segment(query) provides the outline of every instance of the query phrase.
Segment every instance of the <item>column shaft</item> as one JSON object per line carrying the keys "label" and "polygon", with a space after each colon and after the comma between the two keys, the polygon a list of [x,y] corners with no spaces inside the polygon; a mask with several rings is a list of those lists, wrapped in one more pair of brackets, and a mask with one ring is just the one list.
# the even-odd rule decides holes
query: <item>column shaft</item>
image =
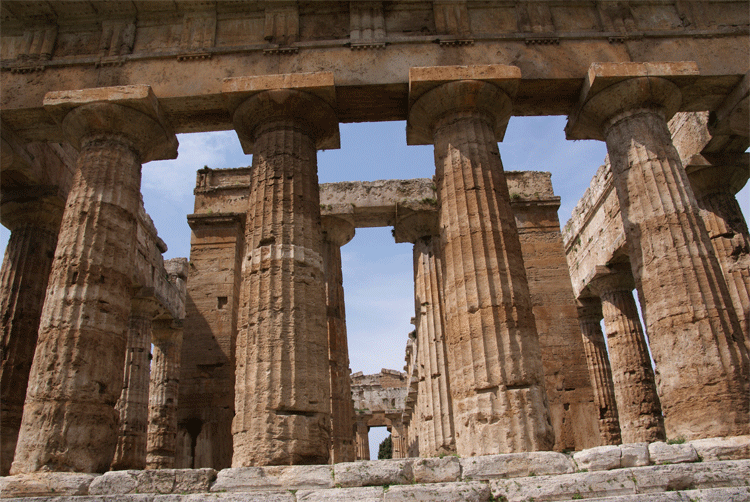
{"label": "column shaft", "polygon": [[[590,375],[596,404],[599,411],[599,427],[603,445],[616,445],[622,442],[621,431],[612,373],[605,340],[601,328],[602,311],[600,301],[596,299],[585,299],[581,302],[586,302],[583,307],[579,307],[579,322]],[[595,306],[590,304],[595,302]]]}
{"label": "column shaft", "polygon": [[370,460],[369,443],[369,428],[363,422],[358,422],[356,432],[357,454],[357,460]]}

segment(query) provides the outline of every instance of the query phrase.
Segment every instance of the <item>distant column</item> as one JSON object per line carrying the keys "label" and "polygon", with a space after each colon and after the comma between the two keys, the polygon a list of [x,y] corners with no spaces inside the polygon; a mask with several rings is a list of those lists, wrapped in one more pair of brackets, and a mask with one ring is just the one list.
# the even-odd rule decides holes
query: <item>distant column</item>
{"label": "distant column", "polygon": [[599,428],[603,445],[616,445],[622,442],[619,418],[611,368],[604,336],[602,332],[600,323],[603,318],[601,300],[597,298],[579,298],[578,315],[579,323],[581,328],[583,343],[597,407],[599,411]]}
{"label": "distant column", "polygon": [[0,475],[8,475],[16,448],[30,371],[35,350],[40,319],[63,211],[64,201],[57,197],[47,197],[24,202],[4,203],[0,212],[3,224],[11,230],[0,275],[0,321],[2,329],[0,380]]}
{"label": "distant column", "polygon": [[[639,291],[656,368],[667,436],[691,439],[749,434],[750,430],[750,389],[748,385],[748,357],[738,319],[686,173],[668,130],[667,121],[679,108],[682,98],[680,86],[691,84],[698,71],[695,63],[595,63],[590,67],[585,84],[582,102],[570,119],[566,131],[569,139],[602,139],[606,141],[625,231],[632,272]],[[620,405],[621,425],[625,422]]]}
{"label": "distant column", "polygon": [[80,151],[76,172],[63,217],[40,324],[38,341],[32,366],[17,449],[11,472],[16,474],[42,470],[86,472],[103,472],[109,469],[117,441],[118,415],[114,407],[121,390],[130,305],[138,211],[141,200],[140,192],[141,164],[152,160],[176,157],[177,140],[164,121],[156,99],[147,85],[48,93],[43,104],[61,124],[66,137]]}
{"label": "distant column", "polygon": [[356,436],[357,450],[357,456],[356,460],[370,460],[369,443],[369,429],[367,425],[362,422],[357,422]]}

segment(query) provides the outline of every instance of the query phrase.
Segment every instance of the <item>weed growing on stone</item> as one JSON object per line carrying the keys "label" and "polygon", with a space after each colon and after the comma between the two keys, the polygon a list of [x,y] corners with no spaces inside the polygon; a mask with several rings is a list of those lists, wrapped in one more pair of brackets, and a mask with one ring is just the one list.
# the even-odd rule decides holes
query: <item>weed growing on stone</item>
{"label": "weed growing on stone", "polygon": [[572,497],[573,500],[579,500],[585,498],[579,493],[575,493]]}
{"label": "weed growing on stone", "polygon": [[680,436],[677,437],[672,439],[667,439],[666,443],[670,445],[677,444],[683,444],[687,441],[684,437]]}

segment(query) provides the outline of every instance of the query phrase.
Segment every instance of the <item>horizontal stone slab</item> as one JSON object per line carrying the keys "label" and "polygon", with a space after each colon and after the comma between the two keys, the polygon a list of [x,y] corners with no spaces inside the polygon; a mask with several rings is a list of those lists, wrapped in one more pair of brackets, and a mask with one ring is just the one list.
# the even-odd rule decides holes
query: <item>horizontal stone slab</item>
{"label": "horizontal stone slab", "polygon": [[377,460],[362,462],[339,463],[334,465],[334,481],[336,486],[346,487],[367,486],[410,484],[414,481],[412,466],[415,459],[395,459],[393,460]]}
{"label": "horizontal stone slab", "polygon": [[648,445],[650,461],[654,464],[680,463],[695,462],[699,460],[697,453],[693,446],[689,443],[681,444],[668,444],[664,442],[655,442]]}
{"label": "horizontal stone slab", "polygon": [[300,490],[295,494],[297,502],[348,502],[356,500],[358,502],[383,502],[384,487],[379,486],[377,487],[336,488],[332,490],[320,490],[312,491]]}
{"label": "horizontal stone slab", "polygon": [[217,475],[215,469],[204,468],[200,469],[173,469],[110,471],[98,477],[91,482],[88,493],[92,495],[103,495],[141,493],[170,494],[175,493],[197,493],[208,492],[212,482],[216,479]]}
{"label": "horizontal stone slab", "polygon": [[710,438],[690,441],[690,445],[694,448],[696,452],[703,461],[733,460],[750,458],[750,435],[724,438]]}
{"label": "horizontal stone slab", "polygon": [[437,483],[457,481],[461,478],[461,468],[459,458],[454,456],[448,456],[441,458],[426,458],[416,459],[412,467],[414,478],[416,483]]}
{"label": "horizontal stone slab", "polygon": [[97,475],[91,474],[55,472],[40,472],[35,473],[4,477],[0,477],[0,498],[23,497],[37,497],[51,495],[88,495],[89,486]]}
{"label": "horizontal stone slab", "polygon": [[334,487],[333,478],[333,470],[331,466],[325,465],[315,465],[301,466],[282,466],[246,467],[225,469],[219,472],[216,481],[211,488],[211,492],[233,492],[281,489],[292,490],[322,488],[330,488]]}
{"label": "horizontal stone slab", "polygon": [[476,482],[469,482],[465,483],[449,483],[427,484],[394,486],[384,491],[384,502],[396,502],[419,501],[429,502],[438,501],[486,502],[490,500],[491,494],[490,486],[486,483]]}
{"label": "horizontal stone slab", "polygon": [[570,458],[563,454],[555,452],[526,452],[518,453],[472,457],[460,460],[463,480],[487,480],[499,478],[512,478],[538,475],[571,473],[575,471],[575,464]]}

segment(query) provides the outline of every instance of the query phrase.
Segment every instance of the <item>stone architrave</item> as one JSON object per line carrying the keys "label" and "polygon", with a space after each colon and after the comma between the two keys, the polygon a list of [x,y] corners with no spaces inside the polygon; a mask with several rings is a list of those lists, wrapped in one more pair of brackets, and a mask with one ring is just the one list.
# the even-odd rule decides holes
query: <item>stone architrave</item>
{"label": "stone architrave", "polygon": [[183,337],[183,329],[181,321],[168,320],[152,321],[152,335],[153,353],[149,395],[148,423],[146,465],[146,469],[174,469],[177,431],[177,412],[181,353]]}
{"label": "stone architrave", "polygon": [[645,337],[632,292],[635,286],[630,271],[611,271],[604,266],[606,270],[599,272],[589,284],[589,288],[601,298],[603,315],[608,346],[621,433],[623,443],[652,442],[665,440],[663,417]]}
{"label": "stone architrave", "polygon": [[686,173],[668,131],[667,120],[679,109],[682,99],[681,86],[689,85],[697,74],[696,63],[595,63],[589,69],[579,105],[570,118],[566,131],[568,139],[598,139],[606,141],[626,236],[633,276],[639,291],[652,353],[655,362],[667,436],[690,439],[747,434],[750,430],[750,391],[748,387],[748,357],[738,319]]}
{"label": "stone architrave", "polygon": [[341,260],[341,247],[354,237],[355,229],[353,224],[340,218],[322,217],[323,241],[323,264],[325,276],[331,397],[331,463],[356,461],[356,449],[354,431],[354,403],[352,397],[346,326],[344,293]]}
{"label": "stone architrave", "polygon": [[750,352],[750,237],[747,224],[735,195],[746,184],[750,171],[747,153],[728,156],[712,156],[713,163],[703,162],[687,166],[686,170],[710,239],[727,283],[728,289],[744,335],[746,346]]}
{"label": "stone architrave", "polygon": [[0,275],[0,320],[2,331],[0,382],[0,476],[8,475],[14,455],[21,422],[25,397],[46,289],[58,236],[63,210],[63,200],[54,196],[28,200],[24,195],[23,202],[13,202],[2,204],[2,223],[11,230]]}
{"label": "stone architrave", "polygon": [[414,68],[410,69],[410,108],[406,140],[410,144],[434,144],[443,266],[446,336],[457,451],[462,457],[467,456],[551,449],[554,439],[547,402],[539,343],[519,239],[497,143],[502,138],[511,110],[511,98],[521,77],[518,67],[488,66]]}
{"label": "stone architrave", "polygon": [[151,160],[173,158],[177,156],[177,140],[161,114],[157,100],[149,86],[126,86],[47,93],[43,105],[61,125],[66,138],[80,151],[73,183],[64,213],[41,318],[38,341],[32,366],[17,449],[11,472],[18,474],[48,469],[55,471],[102,472],[110,468],[117,440],[118,416],[114,406],[120,396],[128,325],[138,210],[141,203],[140,189],[141,165]]}
{"label": "stone architrave", "polygon": [[334,87],[332,73],[320,73],[226,79],[224,86],[225,95],[234,114],[235,129],[246,152],[254,152],[245,239],[246,258],[243,263],[236,356],[235,415],[233,423],[233,467],[257,465],[320,464],[329,460],[331,415],[326,297],[316,149],[338,147],[338,121],[332,107]]}
{"label": "stone architrave", "polygon": [[417,359],[420,365],[420,371],[424,373],[426,405],[431,412],[431,418],[420,438],[420,456],[431,457],[455,452],[455,441],[444,330],[443,303],[441,296],[441,262],[439,254],[439,241],[436,235],[415,240],[414,247],[415,303],[417,308],[416,329],[419,341],[417,345],[419,353]]}
{"label": "stone architrave", "polygon": [[603,445],[616,445],[622,442],[618,411],[613,381],[613,377],[604,336],[602,332],[600,323],[603,318],[601,300],[592,296],[578,299],[578,317],[592,385],[595,399],[599,413],[599,428]]}
{"label": "stone architrave", "polygon": [[118,439],[111,470],[144,469],[146,462],[149,403],[149,391],[152,321],[160,309],[151,298],[132,298],[124,370],[123,387],[117,406],[120,418]]}

